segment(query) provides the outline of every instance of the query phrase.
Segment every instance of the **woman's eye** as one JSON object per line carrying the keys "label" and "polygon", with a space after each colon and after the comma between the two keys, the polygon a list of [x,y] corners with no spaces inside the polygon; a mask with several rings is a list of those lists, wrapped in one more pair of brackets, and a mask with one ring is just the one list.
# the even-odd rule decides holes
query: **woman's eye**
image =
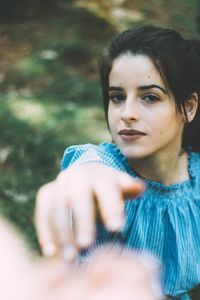
{"label": "woman's eye", "polygon": [[110,95],[109,97],[112,102],[119,103],[125,100],[125,96],[121,94],[112,94],[114,95]]}
{"label": "woman's eye", "polygon": [[160,100],[158,96],[150,94],[147,95],[146,94],[143,98],[142,96],[142,100],[143,100],[149,103],[153,103],[159,101]]}

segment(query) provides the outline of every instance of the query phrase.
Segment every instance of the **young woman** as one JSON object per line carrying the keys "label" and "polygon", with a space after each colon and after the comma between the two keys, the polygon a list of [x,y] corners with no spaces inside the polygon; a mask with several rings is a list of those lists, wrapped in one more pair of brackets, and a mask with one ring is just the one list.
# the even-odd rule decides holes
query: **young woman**
{"label": "young woman", "polygon": [[[64,245],[65,256],[74,257],[76,248],[85,248],[93,243],[95,247],[110,242],[116,250],[120,247],[151,253],[162,262],[162,277],[164,294],[175,299],[188,299],[187,292],[200,283],[200,134],[200,115],[198,103],[200,88],[200,60],[195,48],[195,43],[182,38],[176,31],[152,26],[144,26],[126,31],[118,35],[110,45],[108,53],[101,61],[100,72],[106,118],[112,139],[112,143],[103,143],[99,145],[89,144],[69,147],[65,152],[62,163],[62,172],[55,181],[41,188],[38,194],[36,213],[36,223],[40,241],[45,254],[54,254]],[[74,233],[67,224],[66,210],[69,206],[73,213]],[[88,249],[81,254],[88,256]],[[101,218],[97,217],[96,209]]]}

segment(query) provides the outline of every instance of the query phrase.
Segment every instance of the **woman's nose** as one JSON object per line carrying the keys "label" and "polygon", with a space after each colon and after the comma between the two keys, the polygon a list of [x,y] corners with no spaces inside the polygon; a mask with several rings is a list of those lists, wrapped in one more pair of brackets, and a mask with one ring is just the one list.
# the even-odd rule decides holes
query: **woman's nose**
{"label": "woman's nose", "polygon": [[137,101],[137,99],[127,99],[124,104],[124,109],[123,109],[121,118],[124,122],[128,123],[129,122],[133,122],[138,120],[140,116],[139,113],[139,109]]}

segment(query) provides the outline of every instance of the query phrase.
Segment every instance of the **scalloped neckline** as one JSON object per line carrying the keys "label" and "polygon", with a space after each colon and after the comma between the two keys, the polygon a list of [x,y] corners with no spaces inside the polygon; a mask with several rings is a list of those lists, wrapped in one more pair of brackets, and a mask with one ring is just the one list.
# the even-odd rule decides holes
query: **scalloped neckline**
{"label": "scalloped neckline", "polygon": [[154,181],[144,177],[138,174],[131,166],[129,162],[126,157],[122,154],[119,148],[113,143],[103,143],[109,145],[110,145],[116,153],[120,156],[124,166],[126,170],[129,174],[142,180],[146,183],[147,183],[147,185],[160,190],[171,191],[180,188],[184,186],[185,187],[190,186],[194,180],[195,176],[195,175],[193,172],[192,165],[193,167],[193,152],[189,151],[188,154],[188,159],[187,166],[189,175],[189,179],[182,181],[181,182],[169,185],[166,185],[157,181]]}

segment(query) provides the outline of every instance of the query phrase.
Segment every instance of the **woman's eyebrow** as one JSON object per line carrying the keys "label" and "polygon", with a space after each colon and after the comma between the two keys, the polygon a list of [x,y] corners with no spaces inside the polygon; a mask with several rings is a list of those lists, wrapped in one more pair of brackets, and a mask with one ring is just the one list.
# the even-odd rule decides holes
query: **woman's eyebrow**
{"label": "woman's eyebrow", "polygon": [[123,91],[123,88],[122,88],[118,86],[110,86],[109,89],[109,91]]}
{"label": "woman's eyebrow", "polygon": [[154,88],[158,88],[159,89],[165,94],[167,94],[166,90],[159,86],[154,84],[152,84],[150,85],[139,86],[138,89],[141,90],[146,90]]}

